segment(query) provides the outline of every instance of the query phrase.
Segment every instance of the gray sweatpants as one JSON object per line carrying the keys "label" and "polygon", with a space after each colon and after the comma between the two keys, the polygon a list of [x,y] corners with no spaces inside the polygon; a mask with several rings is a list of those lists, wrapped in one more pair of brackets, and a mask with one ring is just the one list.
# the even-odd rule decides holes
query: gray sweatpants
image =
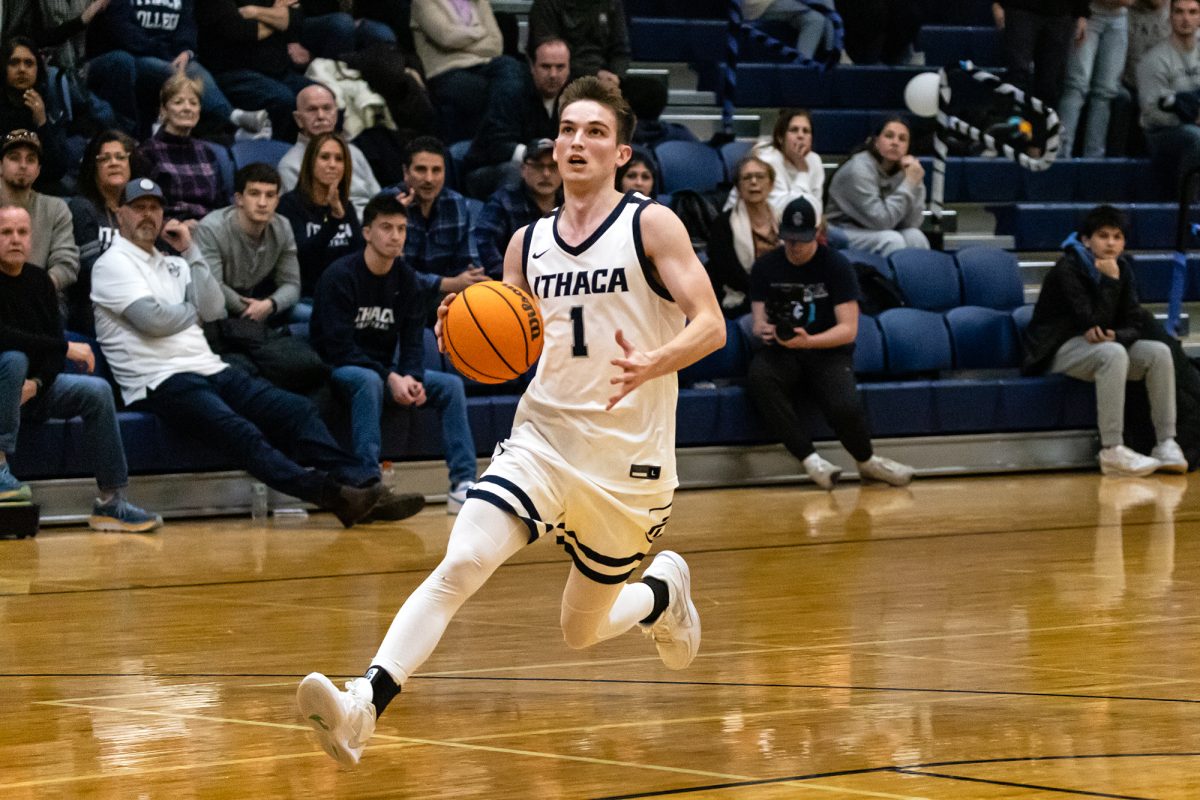
{"label": "gray sweatpants", "polygon": [[1050,368],[1051,372],[1063,373],[1075,378],[1095,383],[1098,425],[1103,448],[1123,444],[1123,430],[1126,381],[1131,380],[1145,380],[1153,422],[1158,442],[1176,436],[1176,409],[1174,368],[1170,348],[1162,342],[1139,340],[1127,348],[1117,342],[1090,343],[1082,336],[1076,336],[1064,343],[1056,353]]}

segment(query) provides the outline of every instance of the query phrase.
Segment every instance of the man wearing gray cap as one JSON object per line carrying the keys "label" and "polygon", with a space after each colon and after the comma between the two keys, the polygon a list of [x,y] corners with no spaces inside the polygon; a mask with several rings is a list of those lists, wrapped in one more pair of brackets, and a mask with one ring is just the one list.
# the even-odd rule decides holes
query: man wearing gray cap
{"label": "man wearing gray cap", "polygon": [[[96,309],[96,334],[128,406],[151,411],[172,425],[204,438],[261,481],[275,489],[332,511],[346,527],[370,519],[401,519],[419,511],[425,501],[421,495],[392,495],[379,481],[378,469],[363,465],[339,447],[309,401],[224,363],[211,351],[199,324],[225,316],[224,298],[188,228],[177,220],[163,221],[163,192],[155,182],[142,178],[127,183],[117,215],[121,235],[94,265],[92,296]],[[154,247],[160,233],[183,257],[166,256]],[[273,442],[285,443],[296,461],[278,450]]]}
{"label": "man wearing gray cap", "polygon": [[471,234],[480,263],[489,277],[498,280],[502,279],[504,253],[514,232],[551,212],[561,201],[562,179],[553,156],[553,139],[539,138],[525,146],[520,185],[500,188],[487,200],[472,229]]}
{"label": "man wearing gray cap", "polygon": [[855,272],[844,256],[817,241],[817,212],[806,198],[793,199],[785,208],[778,231],[784,245],[758,258],[751,268],[750,291],[754,337],[764,345],[753,357],[748,374],[748,392],[768,430],[778,431],[786,448],[801,461],[806,473],[820,488],[831,490],[843,470],[818,455],[810,438],[814,420],[801,418],[800,409],[811,418],[815,411],[826,419],[843,445],[855,459],[861,477],[900,486],[912,481],[913,468],[874,454],[866,418],[853,370],[853,355],[859,320],[859,288]]}

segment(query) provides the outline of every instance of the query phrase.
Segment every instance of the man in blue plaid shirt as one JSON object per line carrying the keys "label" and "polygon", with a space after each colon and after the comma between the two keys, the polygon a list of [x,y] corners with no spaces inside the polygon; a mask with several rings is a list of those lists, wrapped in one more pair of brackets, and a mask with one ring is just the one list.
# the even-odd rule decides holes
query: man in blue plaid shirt
{"label": "man in blue plaid shirt", "polygon": [[503,187],[491,195],[480,214],[471,233],[480,262],[488,277],[498,280],[502,279],[504,253],[514,232],[520,228],[550,213],[561,201],[560,191],[562,180],[553,157],[553,140],[548,138],[534,139],[526,147],[521,170],[522,183],[512,187]]}
{"label": "man in blue plaid shirt", "polygon": [[488,279],[482,268],[474,263],[470,250],[469,220],[465,197],[445,186],[446,149],[439,139],[423,135],[412,140],[406,152],[405,184],[385,189],[385,193],[394,193],[409,207],[407,239],[404,251],[404,259],[417,272],[418,284],[431,300],[431,311],[440,301],[440,293],[460,292],[469,285]]}

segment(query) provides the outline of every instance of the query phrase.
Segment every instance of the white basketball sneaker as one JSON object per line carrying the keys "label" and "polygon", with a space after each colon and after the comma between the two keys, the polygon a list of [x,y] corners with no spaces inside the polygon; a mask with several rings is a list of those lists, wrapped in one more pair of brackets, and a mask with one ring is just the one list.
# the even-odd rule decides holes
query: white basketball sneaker
{"label": "white basketball sneaker", "polygon": [[371,701],[373,695],[370,683],[364,678],[357,678],[346,683],[346,691],[340,691],[325,675],[314,672],[302,679],[297,691],[297,706],[302,717],[313,729],[323,750],[342,766],[348,768],[357,767],[366,743],[375,730],[375,711]]}
{"label": "white basketball sneaker", "polygon": [[1158,443],[1149,456],[1159,461],[1160,465],[1157,471],[1183,474],[1188,471],[1188,462],[1180,447],[1174,439],[1170,438]]}
{"label": "white basketball sneaker", "polygon": [[701,621],[697,610],[690,596],[690,571],[685,561],[676,552],[663,551],[656,556],[643,575],[658,578],[668,585],[669,603],[657,621],[649,625],[642,625],[643,631],[654,640],[660,657],[667,669],[680,670],[689,666],[698,651],[701,638]]}
{"label": "white basketball sneaker", "polygon": [[1163,465],[1157,459],[1143,455],[1123,445],[1102,448],[1099,454],[1099,462],[1102,474],[1113,476],[1126,476],[1145,477],[1158,469]]}
{"label": "white basketball sneaker", "polygon": [[817,486],[828,491],[832,490],[836,484],[843,470],[839,467],[823,458],[818,453],[813,452],[801,462],[807,475]]}

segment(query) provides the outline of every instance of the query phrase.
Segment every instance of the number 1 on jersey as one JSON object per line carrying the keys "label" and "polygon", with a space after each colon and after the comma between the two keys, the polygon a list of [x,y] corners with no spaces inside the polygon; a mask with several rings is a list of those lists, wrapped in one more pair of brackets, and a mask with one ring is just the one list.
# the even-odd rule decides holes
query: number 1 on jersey
{"label": "number 1 on jersey", "polygon": [[585,327],[583,315],[584,306],[572,306],[570,312],[570,314],[573,325],[573,340],[572,357],[588,357],[588,349],[585,339]]}

